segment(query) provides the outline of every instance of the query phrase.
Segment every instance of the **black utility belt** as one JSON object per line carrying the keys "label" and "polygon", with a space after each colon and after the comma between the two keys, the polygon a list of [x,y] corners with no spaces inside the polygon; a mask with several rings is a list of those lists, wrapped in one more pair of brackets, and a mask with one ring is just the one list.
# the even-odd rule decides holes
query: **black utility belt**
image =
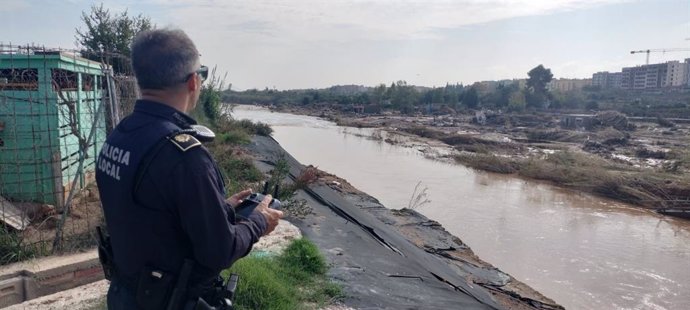
{"label": "black utility belt", "polygon": [[238,281],[238,276],[233,273],[226,284],[220,279],[214,282],[214,285],[208,288],[191,288],[187,287],[192,264],[192,260],[186,260],[178,276],[151,268],[145,268],[141,274],[137,282],[136,299],[138,306],[144,309],[164,309],[171,310],[176,309],[213,310],[229,310],[233,309],[233,302],[234,294]]}

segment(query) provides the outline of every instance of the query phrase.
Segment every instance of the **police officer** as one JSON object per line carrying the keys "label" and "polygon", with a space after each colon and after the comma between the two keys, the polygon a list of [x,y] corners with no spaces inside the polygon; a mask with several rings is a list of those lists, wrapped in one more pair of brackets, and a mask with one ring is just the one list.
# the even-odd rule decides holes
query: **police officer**
{"label": "police officer", "polygon": [[273,231],[283,213],[267,207],[271,199],[270,194],[247,219],[236,216],[233,207],[250,194],[249,189],[225,199],[223,178],[215,161],[190,128],[197,123],[187,113],[194,109],[199,97],[202,83],[208,74],[208,68],[200,65],[199,54],[194,44],[182,30],[158,29],[140,33],[133,41],[131,48],[132,63],[141,92],[141,99],[136,102],[133,113],[121,121],[106,140],[97,160],[96,178],[101,197],[112,248],[114,270],[107,300],[109,310],[165,308],[184,262],[194,262],[187,283],[187,299],[204,298],[204,294],[211,289],[220,272],[248,253],[259,238]]}

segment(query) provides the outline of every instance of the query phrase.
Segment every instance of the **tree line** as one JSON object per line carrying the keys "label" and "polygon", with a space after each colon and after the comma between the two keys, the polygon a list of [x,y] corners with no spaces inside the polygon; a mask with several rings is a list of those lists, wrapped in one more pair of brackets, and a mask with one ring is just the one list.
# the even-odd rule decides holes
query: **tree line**
{"label": "tree line", "polygon": [[273,89],[238,91],[226,90],[223,95],[223,101],[244,104],[285,105],[296,105],[305,106],[321,104],[330,104],[344,106],[360,106],[368,112],[379,112],[383,110],[395,110],[405,114],[435,110],[453,110],[487,108],[505,109],[511,111],[521,111],[527,108],[540,108],[547,105],[556,98],[548,91],[546,86],[551,80],[553,75],[549,69],[540,64],[529,72],[525,85],[521,86],[518,80],[497,83],[496,89],[484,90],[477,84],[468,86],[461,84],[447,84],[442,87],[421,87],[410,85],[405,81],[394,82],[389,85],[383,84],[374,87],[336,86],[324,89],[288,90],[281,91]]}

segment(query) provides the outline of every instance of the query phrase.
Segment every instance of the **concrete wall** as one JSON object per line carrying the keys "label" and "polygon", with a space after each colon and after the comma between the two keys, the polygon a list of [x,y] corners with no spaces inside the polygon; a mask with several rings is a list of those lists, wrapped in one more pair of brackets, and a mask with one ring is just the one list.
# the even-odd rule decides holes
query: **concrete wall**
{"label": "concrete wall", "polygon": [[[68,263],[64,263],[53,264],[48,261],[29,263],[26,265],[34,268],[16,270],[16,267],[4,267],[0,272],[0,308],[6,307],[36,298],[90,283],[103,279],[104,277],[101,266],[97,258],[92,255],[75,255],[73,259],[58,258]],[[44,269],[40,266],[55,265],[50,268]]]}

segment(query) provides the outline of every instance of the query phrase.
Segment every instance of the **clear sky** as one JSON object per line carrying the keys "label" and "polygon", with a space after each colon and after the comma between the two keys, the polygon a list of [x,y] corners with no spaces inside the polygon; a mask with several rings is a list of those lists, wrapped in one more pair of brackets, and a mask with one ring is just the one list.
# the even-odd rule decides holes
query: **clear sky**
{"label": "clear sky", "polygon": [[[196,43],[204,64],[218,66],[220,71],[227,72],[234,89],[265,88],[319,88],[339,84],[375,85],[400,80],[416,85],[437,86],[458,82],[467,84],[476,81],[526,77],[527,70],[542,63],[558,78],[585,78],[597,71],[620,71],[620,67],[644,64],[644,54],[632,55],[628,51],[655,48],[690,48],[690,4],[690,0],[528,0],[388,1],[380,0],[358,1],[325,0],[295,1],[259,0],[241,1],[201,0],[104,0],[104,5],[114,11],[127,10],[131,13],[149,15],[158,27],[174,26],[185,30]],[[74,29],[81,26],[80,14],[95,2],[80,0],[0,0],[0,42],[18,44],[35,43],[51,47],[75,48]],[[690,58],[690,52],[652,53],[650,63]]]}

